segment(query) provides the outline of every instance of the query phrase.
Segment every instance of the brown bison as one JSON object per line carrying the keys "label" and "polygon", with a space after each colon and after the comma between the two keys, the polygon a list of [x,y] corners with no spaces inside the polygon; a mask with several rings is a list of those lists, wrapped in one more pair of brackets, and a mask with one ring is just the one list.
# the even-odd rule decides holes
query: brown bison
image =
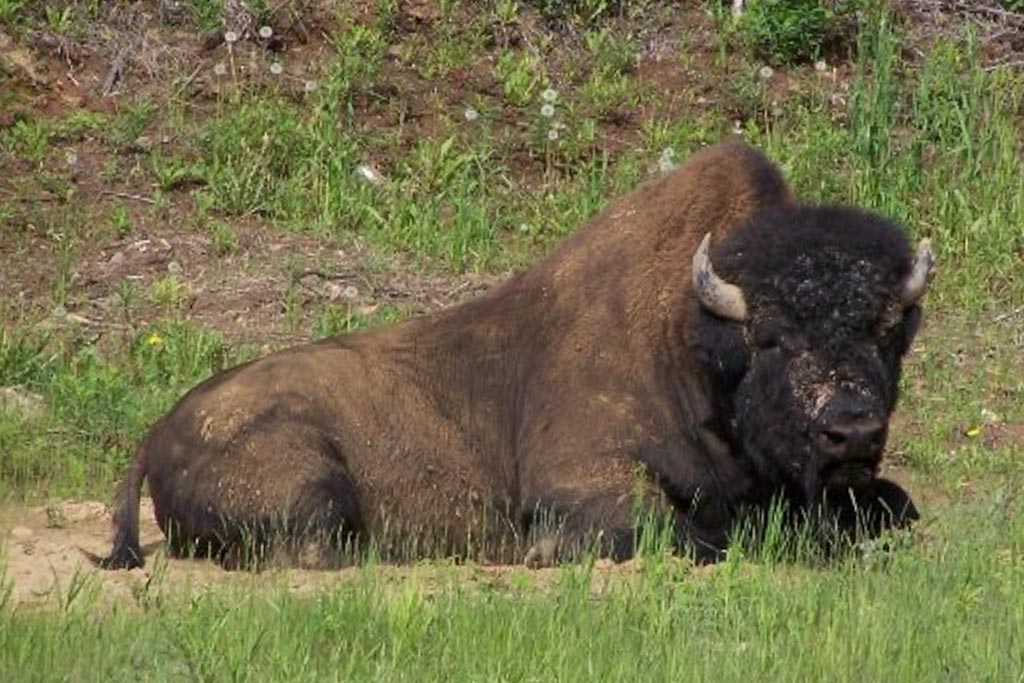
{"label": "brown bison", "polygon": [[919,304],[933,261],[927,241],[913,254],[901,228],[855,208],[800,206],[774,166],[757,151],[741,144],[723,144],[696,154],[686,165],[620,198],[535,267],[473,301],[411,321],[292,348],[218,374],[191,390],[147,434],[123,482],[115,513],[116,539],[102,567],[134,567],[143,562],[138,536],[139,490],[147,478],[157,518],[174,554],[195,553],[232,563],[242,550],[288,549],[299,562],[311,541],[331,549],[369,541],[410,554],[476,554],[483,559],[544,565],[566,558],[585,544],[617,560],[633,554],[639,510],[671,518],[679,547],[711,560],[722,551],[738,515],[781,497],[796,509],[833,510],[841,524],[852,525],[858,510],[876,531],[917,517],[909,495],[877,475],[905,354],[920,320]]}

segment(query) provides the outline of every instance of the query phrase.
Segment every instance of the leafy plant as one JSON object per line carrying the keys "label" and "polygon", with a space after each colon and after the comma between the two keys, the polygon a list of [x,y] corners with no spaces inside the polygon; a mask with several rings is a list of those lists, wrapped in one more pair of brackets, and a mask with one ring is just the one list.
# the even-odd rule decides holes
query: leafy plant
{"label": "leafy plant", "polygon": [[534,99],[537,89],[542,86],[545,79],[543,69],[538,59],[527,51],[504,50],[499,56],[494,68],[495,74],[501,83],[505,98],[513,105],[522,107],[527,105]]}
{"label": "leafy plant", "polygon": [[532,2],[549,21],[574,21],[586,26],[590,26],[605,18],[641,8],[646,4],[640,0],[532,0]]}
{"label": "leafy plant", "polygon": [[110,133],[110,141],[119,148],[126,148],[134,144],[146,129],[155,114],[154,106],[148,100],[141,100],[128,106],[119,112],[113,123],[112,129]]}
{"label": "leafy plant", "polygon": [[193,19],[202,31],[213,31],[221,27],[222,18],[224,6],[224,0],[192,0],[188,4]]}
{"label": "leafy plant", "polygon": [[28,4],[28,0],[0,0],[0,24],[11,26],[17,24],[22,15],[21,12],[25,5]]}
{"label": "leafy plant", "polygon": [[637,59],[637,51],[632,39],[628,36],[607,28],[589,31],[584,34],[585,46],[593,61],[593,69],[610,75],[618,75],[628,73],[634,69]]}
{"label": "leafy plant", "polygon": [[18,120],[14,125],[0,140],[0,147],[19,153],[37,165],[41,165],[48,153],[51,137],[51,132],[45,122],[39,121],[30,122],[25,120]]}
{"label": "leafy plant", "polygon": [[817,59],[830,40],[836,37],[840,15],[822,0],[752,0],[746,5],[737,27],[742,40],[760,56],[770,61],[785,63],[795,63]]}

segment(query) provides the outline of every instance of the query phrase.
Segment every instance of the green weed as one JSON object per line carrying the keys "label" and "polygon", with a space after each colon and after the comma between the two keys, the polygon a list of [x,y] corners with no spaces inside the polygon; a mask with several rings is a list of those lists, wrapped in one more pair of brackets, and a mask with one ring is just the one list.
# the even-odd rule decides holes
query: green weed
{"label": "green weed", "polygon": [[369,312],[363,312],[344,305],[327,305],[318,313],[309,337],[314,340],[348,333],[377,326],[397,322],[406,316],[401,308],[388,305]]}
{"label": "green weed", "polygon": [[15,26],[23,17],[23,8],[28,4],[28,0],[0,0],[0,24],[8,26]]}
{"label": "green weed", "polygon": [[214,220],[207,223],[207,230],[210,236],[213,252],[217,255],[222,256],[234,253],[238,247],[238,239],[235,230],[229,223],[218,220]]}
{"label": "green weed", "polygon": [[123,203],[118,203],[111,206],[109,222],[114,232],[119,238],[123,238],[132,232],[133,228],[133,223],[127,206]]}
{"label": "green weed", "polygon": [[157,150],[152,154],[150,159],[152,172],[158,188],[163,191],[169,191],[177,189],[185,185],[202,181],[202,174],[191,161],[177,156],[165,156]]}
{"label": "green weed", "polygon": [[20,154],[37,166],[41,166],[50,148],[50,142],[51,132],[45,122],[41,121],[30,122],[25,120],[18,120],[9,130],[4,133],[2,140],[2,147],[15,154]]}
{"label": "green weed", "polygon": [[211,207],[228,215],[258,214],[273,217],[282,217],[294,212],[293,202],[301,202],[303,178],[303,164],[308,158],[313,141],[292,109],[283,103],[272,100],[264,103],[240,104],[222,118],[213,120],[200,131],[199,140],[201,158],[197,169],[207,184],[201,193],[207,195]]}
{"label": "green weed", "polygon": [[155,115],[155,111],[152,103],[144,98],[127,106],[118,112],[114,119],[109,135],[110,142],[118,149],[124,149],[134,146],[149,125]]}
{"label": "green weed", "polygon": [[149,289],[149,298],[152,303],[161,308],[170,315],[180,312],[192,295],[192,291],[188,284],[180,279],[174,274],[168,274],[153,281]]}
{"label": "green weed", "polygon": [[61,340],[26,334],[0,334],[0,386],[19,384],[43,395],[46,408],[44,416],[29,422],[16,414],[0,413],[0,491],[5,497],[48,492],[108,496],[110,482],[118,478],[144,429],[188,387],[243,356],[227,347],[215,334],[172,320],[143,329],[117,346],[117,353],[101,354],[91,346],[76,347],[72,342],[62,347]]}
{"label": "green weed", "polygon": [[536,95],[545,84],[547,77],[539,60],[527,51],[505,50],[500,53],[494,67],[494,73],[497,79],[501,82],[504,95],[507,101],[515,106],[524,107],[534,100]]}
{"label": "green weed", "polygon": [[193,0],[187,4],[193,20],[202,31],[207,32],[212,32],[217,30],[222,27],[222,20],[224,5],[224,0]]}
{"label": "green weed", "polygon": [[744,12],[738,20],[737,29],[742,41],[761,57],[779,63],[793,63],[818,59],[826,45],[839,37],[841,31],[846,28],[843,18],[851,12],[849,8],[840,6],[835,10],[831,4],[817,0],[751,0],[745,4]]}

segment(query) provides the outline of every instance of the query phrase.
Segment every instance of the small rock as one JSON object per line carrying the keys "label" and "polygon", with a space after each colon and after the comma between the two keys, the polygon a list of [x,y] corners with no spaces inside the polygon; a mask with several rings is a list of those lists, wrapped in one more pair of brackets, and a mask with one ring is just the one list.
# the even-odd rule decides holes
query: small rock
{"label": "small rock", "polygon": [[122,266],[126,259],[124,252],[119,250],[112,255],[108,261],[109,265],[116,267]]}
{"label": "small rock", "polygon": [[34,419],[42,416],[45,410],[45,403],[43,397],[19,385],[0,388],[0,413],[19,413],[27,419]]}
{"label": "small rock", "polygon": [[173,260],[168,263],[167,268],[168,272],[173,275],[179,275],[182,273],[183,269],[180,263],[174,260]]}

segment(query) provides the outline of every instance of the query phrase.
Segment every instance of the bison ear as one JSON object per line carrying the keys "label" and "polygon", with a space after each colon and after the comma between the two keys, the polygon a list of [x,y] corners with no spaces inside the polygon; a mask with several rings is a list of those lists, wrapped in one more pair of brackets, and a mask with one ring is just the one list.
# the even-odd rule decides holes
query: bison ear
{"label": "bison ear", "polygon": [[910,273],[904,283],[901,295],[901,299],[905,307],[913,306],[926,292],[930,275],[935,262],[935,258],[929,240],[926,238],[921,240],[917,248],[915,260]]}
{"label": "bison ear", "polygon": [[704,237],[693,256],[692,265],[692,275],[693,285],[702,306],[710,312],[724,319],[740,322],[747,320],[747,305],[741,288],[722,279],[714,272],[709,256],[710,231]]}

